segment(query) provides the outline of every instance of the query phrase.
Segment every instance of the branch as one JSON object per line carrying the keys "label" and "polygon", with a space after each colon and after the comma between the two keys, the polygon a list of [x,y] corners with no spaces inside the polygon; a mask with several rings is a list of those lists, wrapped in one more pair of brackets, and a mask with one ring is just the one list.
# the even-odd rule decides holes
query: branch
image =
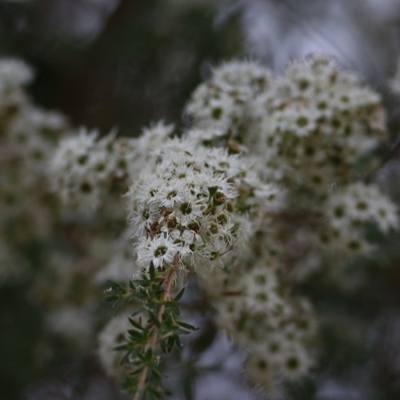
{"label": "branch", "polygon": [[[173,267],[169,271],[167,276],[165,279],[165,290],[163,296],[164,301],[171,299],[171,288],[172,284],[175,274],[178,261],[178,256],[176,256],[173,263]],[[145,384],[148,372],[148,368],[146,365],[141,372],[139,378],[138,383],[137,390],[132,400],[139,400],[141,393],[145,387]],[[157,344],[158,333],[155,327],[150,339],[149,346],[154,352]],[[160,323],[162,322],[163,316],[165,310],[165,306],[166,305],[162,304],[158,312],[157,318]]]}

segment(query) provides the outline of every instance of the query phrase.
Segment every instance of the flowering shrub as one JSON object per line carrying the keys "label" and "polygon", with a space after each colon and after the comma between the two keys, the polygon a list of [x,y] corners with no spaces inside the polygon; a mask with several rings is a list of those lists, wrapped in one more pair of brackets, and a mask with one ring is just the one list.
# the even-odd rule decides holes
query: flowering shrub
{"label": "flowering shrub", "polygon": [[[371,179],[360,179],[360,175],[369,177],[379,165],[378,149],[386,138],[386,114],[379,95],[364,85],[355,74],[339,69],[332,58],[318,54],[290,63],[281,77],[276,77],[265,67],[254,62],[231,61],[216,67],[208,81],[199,85],[184,108],[191,125],[178,136],[174,126],[160,122],[145,129],[138,138],[118,137],[115,131],[104,137],[83,128],[74,133],[62,116],[34,108],[23,89],[33,74],[23,63],[7,60],[0,62],[1,168],[8,172],[0,180],[1,253],[5,260],[1,265],[0,276],[5,281],[32,272],[31,292],[46,311],[46,328],[83,348],[98,335],[98,356],[106,372],[119,379],[124,376],[124,386],[135,398],[163,397],[161,355],[181,346],[180,336],[195,328],[181,319],[180,301],[190,276],[195,277],[219,328],[227,332],[248,355],[245,368],[249,381],[267,391],[276,390],[280,382],[298,380],[319,364],[317,346],[319,317],[302,286],[318,274],[335,276],[351,261],[373,255],[379,245],[368,237],[368,228],[389,236],[399,225],[397,207]],[[45,248],[41,275],[33,275],[29,260],[16,252],[17,246],[28,245],[33,240]],[[96,307],[104,287],[108,298],[120,307],[119,315],[111,318]]]}

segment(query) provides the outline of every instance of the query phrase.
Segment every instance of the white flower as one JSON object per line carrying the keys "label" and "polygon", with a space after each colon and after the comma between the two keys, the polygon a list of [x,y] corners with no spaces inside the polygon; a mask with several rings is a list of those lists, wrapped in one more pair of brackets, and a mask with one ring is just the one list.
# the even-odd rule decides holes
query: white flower
{"label": "white flower", "polygon": [[250,91],[255,94],[264,91],[272,79],[272,73],[265,67],[253,61],[238,61],[232,60],[232,61],[224,63],[213,69],[212,81],[224,83],[234,87],[238,87],[243,90]]}
{"label": "white flower", "polygon": [[162,186],[158,190],[157,196],[151,199],[150,202],[157,202],[162,207],[169,208],[167,209],[173,208],[178,205],[183,203],[185,199],[185,182],[181,179],[172,179],[168,182],[164,182],[166,183]]}
{"label": "white flower", "polygon": [[223,237],[217,234],[215,235],[210,235],[204,247],[200,248],[196,254],[197,258],[195,259],[196,265],[202,266],[202,264],[209,268],[220,267],[224,267],[224,260],[226,255],[233,249],[232,242],[230,235]]}
{"label": "white flower", "polygon": [[178,219],[179,223],[183,226],[188,226],[191,222],[199,220],[202,216],[205,207],[203,202],[193,197],[181,203],[174,214]]}
{"label": "white flower", "polygon": [[396,206],[384,195],[376,185],[368,185],[361,183],[355,183],[344,188],[333,195],[328,201],[326,210],[330,222],[333,227],[346,230],[359,227],[360,223],[371,222],[376,223],[379,228],[383,233],[387,233],[391,229],[397,229],[399,222]]}
{"label": "white flower", "polygon": [[[249,111],[249,105],[253,100],[267,89],[272,79],[272,74],[267,68],[254,62],[246,61],[232,61],[223,64],[213,69],[213,73],[209,81],[198,86],[186,107],[186,112],[192,120],[192,126],[197,129],[217,129],[234,136],[240,136],[244,128],[247,124],[246,118]],[[204,143],[211,138],[205,136]],[[218,135],[214,137],[217,139]]]}
{"label": "white flower", "polygon": [[206,129],[202,129],[198,128],[191,129],[185,132],[185,136],[190,140],[196,141],[199,144],[208,145],[212,143],[218,144],[223,142],[223,140],[227,133],[225,129],[223,129],[216,127],[211,126]]}
{"label": "white flower", "polygon": [[172,265],[179,254],[182,247],[178,244],[174,243],[170,237],[161,234],[153,238],[143,238],[136,247],[137,259],[137,265],[147,271],[150,267],[151,262],[156,269],[162,269],[168,265]]}
{"label": "white flower", "polygon": [[156,204],[148,201],[146,202],[138,202],[132,210],[128,217],[134,236],[143,236],[150,229],[151,225],[157,222],[161,218],[160,211]]}

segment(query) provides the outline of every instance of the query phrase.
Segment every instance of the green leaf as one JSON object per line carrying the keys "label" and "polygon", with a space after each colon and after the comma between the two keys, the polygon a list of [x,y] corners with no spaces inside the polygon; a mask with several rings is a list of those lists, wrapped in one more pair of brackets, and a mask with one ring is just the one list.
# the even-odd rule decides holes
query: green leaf
{"label": "green leaf", "polygon": [[152,349],[150,348],[148,348],[144,356],[145,361],[148,361],[146,362],[151,363],[153,361],[153,357],[154,353]]}
{"label": "green leaf", "polygon": [[152,261],[150,264],[149,272],[150,276],[150,280],[153,281],[155,280],[156,276],[156,274],[154,264]]}
{"label": "green leaf", "polygon": [[136,286],[147,286],[149,285],[149,281],[146,279],[139,279],[131,281],[133,286],[132,289],[136,289]]}
{"label": "green leaf", "polygon": [[146,308],[143,306],[140,307],[131,314],[131,317],[133,317],[138,315],[144,312],[145,310],[146,312]]}
{"label": "green leaf", "polygon": [[152,324],[156,326],[158,328],[160,328],[161,325],[160,322],[157,317],[153,312],[150,312],[149,314],[149,318]]}
{"label": "green leaf", "polygon": [[194,326],[189,324],[182,321],[177,321],[178,325],[185,329],[190,331],[197,330],[199,329],[195,327]]}
{"label": "green leaf", "polygon": [[178,349],[182,348],[182,345],[179,335],[176,335],[175,340],[175,344]]}
{"label": "green leaf", "polygon": [[131,318],[129,318],[129,321],[132,326],[141,331],[144,330],[144,327],[138,322]]}
{"label": "green leaf", "polygon": [[176,296],[175,296],[173,300],[175,301],[179,301],[182,297],[184,293],[185,289],[185,287],[183,287]]}
{"label": "green leaf", "polygon": [[145,337],[142,332],[140,332],[136,330],[128,330],[128,332],[130,340],[136,340],[140,342],[142,342]]}
{"label": "green leaf", "polygon": [[150,387],[146,388],[146,392],[147,390],[149,394],[150,392],[153,397],[149,397],[149,399],[156,399],[154,398],[161,399],[162,397],[162,390],[161,392],[160,388],[159,388]]}
{"label": "green leaf", "polygon": [[123,351],[124,349],[124,351],[128,350],[127,344],[121,344],[123,345],[119,345],[113,348],[113,350],[118,351]]}
{"label": "green leaf", "polygon": [[154,374],[154,375],[157,379],[161,379],[162,377],[161,373],[159,369],[159,366],[157,365],[153,365],[151,369],[152,374]]}

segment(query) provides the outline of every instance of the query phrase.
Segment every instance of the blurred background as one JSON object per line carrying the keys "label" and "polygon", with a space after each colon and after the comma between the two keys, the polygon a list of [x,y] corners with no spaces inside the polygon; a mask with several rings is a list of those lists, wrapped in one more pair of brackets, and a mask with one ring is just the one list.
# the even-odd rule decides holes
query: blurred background
{"label": "blurred background", "polygon": [[144,125],[156,120],[179,121],[183,104],[199,81],[206,76],[211,65],[239,55],[261,59],[276,71],[281,70],[289,59],[317,51],[335,54],[342,63],[363,73],[378,86],[384,88],[386,77],[394,71],[400,49],[399,34],[400,2],[396,0],[354,0],[350,2],[342,0],[327,1],[307,0],[112,0],[1,0],[0,5],[0,54],[21,57],[36,68],[37,76],[32,91],[38,102],[45,106],[61,110],[77,125],[83,124],[106,131],[117,125],[123,134],[134,135]]}
{"label": "blurred background", "polygon": [[[382,93],[390,114],[392,141],[396,141],[399,122],[399,104],[390,93],[387,82],[394,74],[400,53],[400,0],[144,0],[0,0],[0,56],[21,58],[34,68],[37,76],[29,90],[36,103],[45,108],[58,110],[67,116],[73,125],[99,129],[103,135],[116,126],[120,135],[137,136],[143,126],[161,119],[185,127],[182,109],[194,88],[207,77],[212,66],[234,57],[259,59],[276,72],[280,72],[289,60],[314,52],[333,53],[343,66],[358,71],[372,87]],[[339,332],[325,332],[324,340],[332,345],[332,353],[325,354],[326,368],[313,385],[305,383],[290,399],[343,400],[368,400],[370,386],[375,384],[385,389],[380,399],[400,399],[400,298],[398,286],[400,275],[393,267],[388,273],[382,286],[389,289],[381,299],[365,297],[365,291],[357,296],[328,299],[324,293],[314,293],[314,298],[337,308],[353,307],[355,312],[362,312],[368,322],[361,329],[346,333],[346,338],[341,337]],[[39,369],[37,359],[46,358],[39,347],[32,348],[32,344],[41,334],[41,310],[25,294],[25,284],[0,286],[0,399],[56,400],[61,399],[117,399],[119,391],[100,375],[95,367],[92,372],[85,364],[76,362],[75,355],[66,353],[53,364]],[[240,371],[241,354],[231,357],[230,343],[214,333],[209,342],[214,344],[204,364],[216,357],[224,373],[204,373],[195,381],[194,388],[185,390],[175,398],[203,400],[263,398],[261,394],[247,389]],[[399,177],[399,165],[391,169],[389,176]],[[397,266],[400,258],[390,259],[391,265]],[[86,374],[92,377],[83,384],[81,377]]]}
{"label": "blurred background", "polygon": [[2,53],[21,57],[34,66],[37,72],[33,93],[41,104],[60,110],[70,117],[75,125],[83,124],[106,131],[117,125],[123,135],[136,135],[144,124],[161,119],[168,121],[179,121],[183,105],[192,90],[201,79],[201,72],[209,64],[238,54],[241,43],[237,18],[223,24],[216,21],[216,5],[214,1],[97,0],[59,1],[1,1],[0,6],[0,44]]}

